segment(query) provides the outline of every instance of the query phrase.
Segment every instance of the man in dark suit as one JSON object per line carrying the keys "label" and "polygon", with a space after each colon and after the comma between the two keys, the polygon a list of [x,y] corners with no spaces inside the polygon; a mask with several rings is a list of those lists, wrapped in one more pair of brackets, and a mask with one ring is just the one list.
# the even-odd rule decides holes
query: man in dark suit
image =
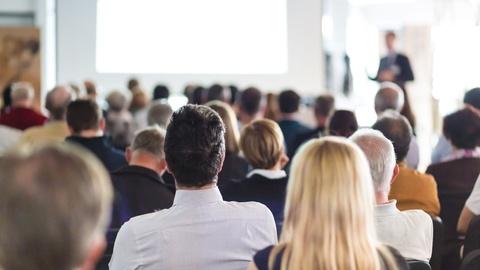
{"label": "man in dark suit", "polygon": [[403,90],[406,81],[414,81],[414,76],[410,64],[408,57],[404,55],[397,52],[394,47],[395,37],[395,33],[391,32],[388,32],[385,37],[388,52],[387,56],[381,58],[378,71],[375,80],[382,82],[387,81],[393,82],[400,86]]}
{"label": "man in dark suit", "polygon": [[171,207],[173,203],[174,195],[165,185],[160,175],[164,173],[166,166],[164,150],[165,129],[155,126],[140,131],[136,134],[131,146],[126,149],[126,158],[129,165],[121,168],[111,173],[112,182],[115,189],[115,200],[112,217],[111,228],[118,228],[132,217]]}

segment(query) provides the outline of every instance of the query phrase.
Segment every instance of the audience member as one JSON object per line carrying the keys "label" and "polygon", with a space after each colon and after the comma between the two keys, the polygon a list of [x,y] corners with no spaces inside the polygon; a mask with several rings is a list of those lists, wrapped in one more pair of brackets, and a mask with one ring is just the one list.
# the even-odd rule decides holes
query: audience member
{"label": "audience member", "polygon": [[112,137],[112,142],[113,146],[120,150],[125,151],[125,149],[131,142],[133,135],[133,118],[131,113],[127,109],[128,105],[128,101],[126,96],[119,91],[113,91],[105,98],[108,105],[106,120],[105,134]]}
{"label": "audience member", "polygon": [[372,182],[367,161],[359,148],[344,138],[329,137],[310,141],[302,146],[293,160],[291,175],[288,186],[285,214],[285,220],[280,240],[280,245],[268,247],[256,254],[248,269],[253,270],[284,269],[410,269],[404,259],[394,250],[378,243],[376,236],[373,218],[374,208],[374,195],[372,187]]}
{"label": "audience member", "polygon": [[288,159],[285,153],[283,134],[277,123],[268,119],[262,119],[251,122],[243,128],[240,140],[240,147],[248,163],[254,169],[247,174],[244,180],[240,182],[228,184],[222,192],[224,199],[230,201],[241,201],[239,202],[254,201],[259,202],[267,206],[273,214],[276,222],[277,226],[281,226],[283,220],[286,190],[288,179],[286,172],[282,170]]}
{"label": "audience member", "polygon": [[276,243],[277,239],[274,220],[270,211],[263,205],[253,202],[246,203],[224,202],[216,184],[217,174],[221,170],[225,149],[224,133],[225,129],[220,116],[213,110],[205,106],[187,105],[175,111],[168,126],[165,142],[165,153],[168,170],[174,174],[177,190],[172,208],[136,217],[125,223],[119,231],[110,263],[110,269],[245,269],[254,253],[264,247]]}
{"label": "audience member", "polygon": [[167,86],[160,84],[154,87],[152,101],[156,100],[167,99],[169,98],[170,94],[170,92]]}
{"label": "audience member", "polygon": [[209,101],[218,100],[224,102],[229,102],[230,99],[226,97],[226,92],[223,86],[218,84],[214,84],[206,91],[206,95],[203,103],[205,103]]}
{"label": "audience member", "polygon": [[316,98],[314,108],[314,114],[317,126],[314,130],[303,133],[298,134],[291,143],[288,147],[288,155],[291,159],[295,153],[300,146],[307,141],[314,138],[319,138],[326,135],[326,131],[328,125],[328,121],[334,110],[335,104],[334,96],[328,95],[321,95]]}
{"label": "audience member", "polygon": [[46,117],[33,110],[34,92],[32,85],[28,82],[20,82],[12,84],[11,99],[11,107],[0,114],[0,124],[21,130],[25,130],[30,127],[43,125],[47,119]]}
{"label": "audience member", "polygon": [[298,134],[310,131],[310,129],[304,125],[300,123],[297,119],[297,114],[299,109],[301,98],[295,91],[291,90],[287,90],[280,93],[278,97],[279,108],[281,113],[281,118],[278,122],[284,136],[285,140],[285,145],[288,146],[291,144],[295,136]]}
{"label": "audience member", "polygon": [[230,91],[230,100],[229,104],[232,105],[236,103],[239,92],[239,90],[237,86],[233,85],[229,85],[228,88],[229,93]]}
{"label": "audience member", "polygon": [[171,207],[173,203],[174,194],[166,187],[161,176],[164,172],[166,167],[164,148],[165,130],[157,126],[148,128],[140,131],[136,134],[130,147],[127,148],[126,155],[126,159],[129,165],[121,168],[111,173],[111,178],[115,191],[115,201],[112,220],[110,227],[115,228],[119,228],[132,217]]}
{"label": "audience member", "polygon": [[264,109],[265,110],[264,114],[264,118],[272,120],[276,122],[279,121],[281,116],[278,102],[278,98],[276,94],[272,93],[268,93],[266,96],[266,105]]}
{"label": "audience member", "polygon": [[388,200],[391,184],[395,179],[399,171],[399,167],[396,163],[393,144],[379,131],[370,129],[361,129],[354,133],[349,139],[357,144],[364,153],[369,163],[372,178],[376,201],[376,205],[374,211],[374,221],[378,239],[384,244],[392,247],[399,251],[401,255],[407,259],[418,260],[428,262],[432,254],[433,236],[433,225],[430,216],[421,210],[411,210],[399,211],[396,205],[396,200]]}
{"label": "audience member", "polygon": [[137,91],[140,87],[140,84],[137,78],[132,78],[130,79],[129,79],[127,83],[127,87],[132,94]]}
{"label": "audience member", "polygon": [[66,114],[67,106],[69,105],[73,98],[72,90],[67,86],[58,85],[46,95],[46,102],[45,106],[49,113],[49,121],[42,126],[31,127],[24,132],[17,142],[20,144],[28,143],[29,144],[41,141],[63,142],[70,133],[66,121]]}
{"label": "audience member", "polygon": [[[444,161],[444,158],[452,154],[453,150],[450,143],[442,133],[442,135],[437,144],[434,148],[431,155],[431,163],[434,164]],[[470,108],[480,114],[480,88],[479,87],[471,89],[465,93],[463,101],[465,107]]]}
{"label": "audience member", "polygon": [[470,195],[467,200],[459,218],[457,229],[458,234],[463,235],[466,233],[468,228],[471,221],[475,216],[480,215],[480,174],[476,181],[474,187]]}
{"label": "audience member", "polygon": [[347,110],[336,110],[333,114],[329,122],[328,127],[328,135],[335,136],[347,137],[351,136],[354,132],[358,130],[358,123],[355,116],[354,112]]}
{"label": "audience member", "polygon": [[147,96],[143,91],[139,90],[133,93],[131,102],[130,103],[129,110],[135,117],[135,114],[141,110],[146,108],[150,102]]}
{"label": "audience member", "polygon": [[225,126],[225,146],[226,150],[222,170],[219,172],[217,185],[222,193],[225,186],[230,182],[239,182],[246,177],[248,169],[248,164],[240,155],[239,138],[240,138],[236,116],[229,104],[221,101],[211,101],[204,104],[217,112],[222,119]]}
{"label": "audience member", "polygon": [[189,103],[192,104],[200,105],[203,104],[203,92],[206,91],[204,87],[200,86],[196,86],[191,93],[191,95],[189,98]]}
{"label": "audience member", "polygon": [[250,87],[241,92],[240,98],[238,102],[239,108],[239,113],[238,117],[240,122],[239,124],[241,128],[242,127],[255,120],[263,118],[263,114],[262,109],[263,105],[262,102],[263,98],[260,90],[254,87]]}
{"label": "audience member", "polygon": [[11,106],[11,98],[12,84],[10,83],[5,86],[2,92],[2,103],[1,112],[5,112],[4,111]]}
{"label": "audience member", "polygon": [[124,154],[120,151],[113,148],[107,136],[104,136],[105,123],[105,119],[103,118],[101,109],[95,101],[91,99],[87,99],[85,100],[77,100],[70,103],[67,108],[66,120],[71,134],[71,136],[67,137],[66,141],[78,144],[89,150],[95,154],[110,172],[123,166],[127,165]]}
{"label": "audience member", "polygon": [[0,157],[2,156],[15,145],[22,134],[23,133],[21,130],[7,126],[3,125],[0,125],[0,139],[1,137],[0,144]]}
{"label": "audience member", "polygon": [[102,255],[106,244],[104,235],[108,222],[112,196],[112,189],[107,173],[95,157],[83,150],[62,144],[58,144],[39,148],[26,148],[7,154],[0,162],[0,264],[2,269],[36,269],[40,270],[61,269],[94,269],[96,263]]}
{"label": "audience member", "polygon": [[156,125],[154,124],[158,125],[163,128],[166,128],[173,111],[170,105],[162,100],[155,100],[151,105],[147,112],[147,122],[149,126]]}
{"label": "audience member", "polygon": [[420,173],[419,171],[407,167],[405,159],[408,152],[411,139],[413,135],[411,127],[406,118],[393,110],[388,110],[379,116],[372,128],[378,130],[393,143],[396,157],[396,162],[399,167],[399,172],[396,178],[396,181],[392,183],[390,192],[389,199],[397,201],[397,208],[402,211],[413,209],[419,209],[424,211],[432,216],[438,216],[440,212],[440,205],[437,193],[437,186],[435,180],[432,175]]}
{"label": "audience member", "polygon": [[460,190],[471,191],[480,172],[480,140],[480,116],[468,107],[444,117],[443,125],[443,135],[451,142],[453,153],[443,159],[444,161],[439,163],[430,165],[425,172],[433,175],[436,181],[438,190]]}
{"label": "audience member", "polygon": [[[375,110],[378,116],[387,110],[392,110],[396,111],[400,113],[404,105],[404,97],[403,90],[399,86],[394,83],[390,82],[384,82],[380,84],[380,88],[375,96]],[[407,167],[417,169],[419,161],[419,149],[417,141],[416,136],[412,136],[408,153],[406,159]]]}

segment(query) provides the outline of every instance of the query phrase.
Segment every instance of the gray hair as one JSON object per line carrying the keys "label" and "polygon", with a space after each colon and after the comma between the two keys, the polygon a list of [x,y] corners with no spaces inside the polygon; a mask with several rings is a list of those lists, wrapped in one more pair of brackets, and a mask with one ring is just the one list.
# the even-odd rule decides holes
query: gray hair
{"label": "gray hair", "polygon": [[25,100],[29,100],[33,99],[35,95],[33,86],[28,82],[18,82],[12,84],[12,89],[11,96],[12,100],[16,100],[18,101]]}
{"label": "gray hair", "polygon": [[136,134],[130,147],[131,152],[137,151],[141,151],[146,152],[154,156],[157,160],[161,160],[165,159],[164,145],[166,132],[164,128],[162,128],[157,125],[138,131]]}
{"label": "gray hair", "polygon": [[172,108],[171,107],[168,103],[164,103],[161,101],[159,101],[152,104],[148,111],[147,118],[148,125],[158,125],[161,127],[166,128],[166,127],[173,112]]}
{"label": "gray hair", "polygon": [[390,82],[384,82],[380,84],[380,90],[376,93],[375,98],[375,109],[377,113],[380,113],[390,109],[400,112],[404,105],[404,96],[403,91],[397,84]]}
{"label": "gray hair", "polygon": [[390,190],[390,182],[393,176],[393,172],[396,164],[394,148],[392,142],[385,137],[382,133],[376,130],[365,128],[366,129],[361,129],[355,132],[349,139],[358,145],[364,153],[369,163],[372,178],[375,192],[388,191]]}

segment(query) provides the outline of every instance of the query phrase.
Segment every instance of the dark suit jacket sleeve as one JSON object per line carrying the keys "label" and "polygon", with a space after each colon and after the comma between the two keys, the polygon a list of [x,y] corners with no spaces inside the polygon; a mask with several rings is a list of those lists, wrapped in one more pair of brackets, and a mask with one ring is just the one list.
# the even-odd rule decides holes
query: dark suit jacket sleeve
{"label": "dark suit jacket sleeve", "polygon": [[409,81],[413,81],[414,77],[409,60],[405,55],[399,54],[397,56],[396,63],[400,68],[401,70],[400,74],[397,76],[396,81],[400,81],[402,82]]}

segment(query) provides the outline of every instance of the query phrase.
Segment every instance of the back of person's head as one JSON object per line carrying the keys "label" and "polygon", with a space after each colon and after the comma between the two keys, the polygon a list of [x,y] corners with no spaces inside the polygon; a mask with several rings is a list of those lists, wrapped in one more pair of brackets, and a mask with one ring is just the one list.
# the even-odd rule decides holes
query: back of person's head
{"label": "back of person's head", "polygon": [[46,97],[46,101],[45,108],[49,111],[51,119],[60,121],[65,119],[66,115],[67,106],[69,105],[73,98],[72,91],[69,86],[65,86],[59,85],[47,93]]}
{"label": "back of person's head", "polygon": [[280,120],[281,116],[279,107],[278,102],[278,98],[276,94],[272,93],[267,93],[266,98],[266,105],[264,111],[264,118],[276,121]]}
{"label": "back of person's head", "polygon": [[7,84],[4,88],[2,94],[2,99],[3,103],[2,105],[2,109],[4,109],[11,106],[12,101],[11,100],[12,84]]}
{"label": "back of person's head", "polygon": [[218,173],[221,169],[225,151],[225,142],[224,138],[225,128],[222,120],[219,115],[215,111],[208,107],[200,105],[185,105],[173,113],[171,120],[167,128],[167,132],[165,140],[165,152],[166,160],[169,170],[174,176],[177,186],[188,187],[201,187],[216,182]]}
{"label": "back of person's head", "polygon": [[161,101],[159,102],[155,101],[150,107],[148,110],[147,115],[147,121],[148,125],[153,125],[157,124],[161,127],[166,128],[168,124],[168,122],[173,112],[172,107],[167,103],[165,103]]}
{"label": "back of person's head", "polygon": [[32,85],[28,82],[16,82],[18,83],[13,83],[12,86],[11,97],[13,105],[15,105],[15,102],[20,101],[29,100],[33,100],[34,96],[34,90]]}
{"label": "back of person's head", "polygon": [[170,96],[170,92],[167,86],[163,85],[156,85],[153,91],[153,99],[151,100],[155,100],[166,99]]}
{"label": "back of person's head", "polygon": [[480,145],[480,116],[471,109],[469,108],[465,108],[463,109],[448,115],[444,117],[443,124],[443,133],[453,146],[460,149],[472,149]]}
{"label": "back of person's head", "polygon": [[140,86],[138,79],[134,78],[132,78],[128,80],[127,84],[127,88],[131,91],[133,92],[134,90]]}
{"label": "back of person's head", "polygon": [[66,114],[67,124],[72,130],[74,134],[78,134],[83,131],[92,130],[98,131],[101,127],[101,122],[103,118],[102,110],[94,100],[90,99],[80,99],[73,101],[68,105]]}
{"label": "back of person's head", "polygon": [[394,147],[396,158],[396,162],[399,163],[403,161],[406,157],[409,150],[411,140],[413,135],[411,126],[406,118],[395,111],[391,110],[387,110],[387,111],[380,115],[379,117],[372,127],[372,128],[381,132],[388,139],[392,142]]}
{"label": "back of person's head", "polygon": [[117,90],[110,92],[110,94],[106,97],[106,101],[108,104],[108,110],[111,111],[115,112],[119,112],[127,108],[128,100],[126,96],[121,92]]}
{"label": "back of person's head", "polygon": [[282,248],[285,253],[283,257],[289,258],[283,262],[289,266],[281,269],[379,269],[380,260],[378,255],[376,238],[373,220],[374,195],[368,163],[364,155],[356,145],[344,138],[334,137],[324,137],[324,138],[312,140],[303,145],[293,159],[287,191],[285,211],[285,219],[279,245],[272,252],[274,257]]}
{"label": "back of person's head", "polygon": [[86,92],[87,96],[94,97],[96,97],[98,93],[97,94],[97,90],[95,82],[88,80],[86,81],[84,81],[84,85]]}
{"label": "back of person's head", "polygon": [[200,86],[196,86],[191,93],[190,102],[193,104],[199,105],[203,104],[203,92],[206,91],[204,87]]}
{"label": "back of person's head", "polygon": [[475,109],[480,110],[480,88],[475,88],[471,89],[465,93],[463,101],[465,105],[466,104],[473,106]]}
{"label": "back of person's head", "polygon": [[336,110],[333,114],[329,122],[328,131],[329,135],[347,137],[351,136],[354,132],[358,130],[358,123],[355,115],[352,111],[346,110]]}
{"label": "back of person's head", "polygon": [[390,183],[392,179],[395,166],[396,166],[396,161],[394,148],[392,142],[385,137],[380,131],[371,129],[360,129],[353,134],[349,139],[359,146],[367,158],[369,164],[375,192],[388,192],[390,189]]}
{"label": "back of person's head", "polygon": [[132,96],[132,98],[129,109],[132,113],[134,113],[144,108],[149,104],[149,100],[147,96],[143,91],[139,90],[135,92],[134,92]]}
{"label": "back of person's head", "polygon": [[271,169],[280,161],[284,152],[284,139],[282,131],[276,122],[268,119],[262,119],[260,120],[256,120],[245,126],[242,130],[240,138],[240,147],[246,161],[255,169]]}
{"label": "back of person's head", "polygon": [[235,103],[237,100],[237,98],[239,91],[238,87],[234,85],[230,85],[229,84],[228,89],[230,92],[230,104],[235,104]]}
{"label": "back of person's head", "polygon": [[20,149],[4,156],[0,162],[0,264],[3,269],[76,269],[86,265],[93,269],[96,262],[102,254],[105,242],[104,235],[109,221],[112,198],[112,188],[108,174],[96,157],[84,150],[74,146],[65,144]]}
{"label": "back of person's head", "polygon": [[139,131],[136,133],[134,138],[130,147],[129,146],[131,152],[140,151],[149,154],[153,156],[159,161],[165,159],[164,145],[166,132],[165,129],[155,125]]}
{"label": "back of person's head", "polygon": [[279,107],[281,113],[294,113],[298,111],[300,104],[301,98],[295,91],[291,90],[286,90],[282,92],[278,95],[278,99]]}
{"label": "back of person's head", "polygon": [[226,100],[225,91],[223,86],[218,84],[213,84],[206,92],[206,97],[205,102],[211,101],[215,100],[224,101]]}
{"label": "back of person's head", "polygon": [[254,87],[249,87],[242,92],[240,96],[239,105],[240,110],[244,113],[250,116],[254,116],[255,115],[261,110],[262,94],[259,89],[258,89]]}
{"label": "back of person's head", "polygon": [[315,115],[319,116],[328,117],[331,115],[334,109],[335,105],[335,100],[333,96],[329,95],[320,95],[320,96],[316,98],[315,103],[314,109]]}
{"label": "back of person's head", "polygon": [[404,105],[404,95],[402,90],[397,84],[390,82],[382,82],[379,89],[375,96],[375,111],[379,114],[389,109],[399,112],[401,111]]}
{"label": "back of person's head", "polygon": [[205,103],[207,104],[204,105],[209,107],[218,113],[221,118],[225,126],[226,131],[225,132],[225,142],[226,152],[237,154],[239,153],[239,140],[240,136],[239,134],[238,125],[235,113],[229,104],[221,101],[216,100]]}

